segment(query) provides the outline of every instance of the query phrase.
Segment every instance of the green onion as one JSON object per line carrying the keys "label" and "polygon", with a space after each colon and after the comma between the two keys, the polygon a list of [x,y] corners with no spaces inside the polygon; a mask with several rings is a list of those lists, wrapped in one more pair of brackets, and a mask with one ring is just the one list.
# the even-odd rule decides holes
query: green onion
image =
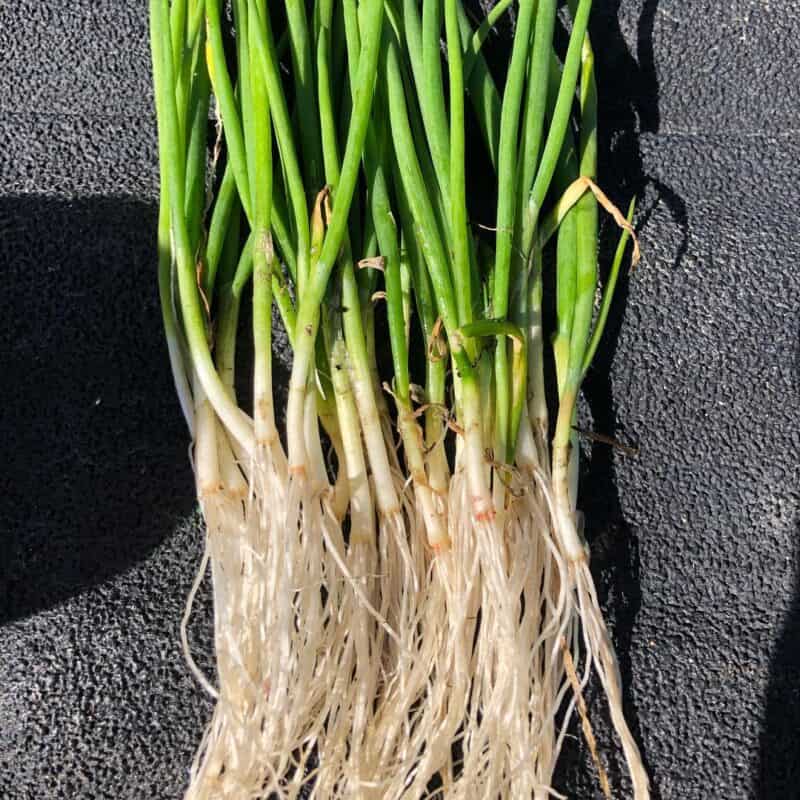
{"label": "green onion", "polygon": [[[232,0],[233,47],[222,0],[150,0],[151,40],[160,165],[158,280],[165,332],[178,397],[192,437],[196,490],[207,528],[206,548],[184,617],[180,636],[190,668],[217,705],[192,769],[187,797],[422,797],[435,784],[440,797],[547,797],[577,709],[584,732],[592,729],[580,693],[592,669],[601,681],[638,800],[650,796],[640,754],[622,713],[619,671],[594,590],[577,507],[579,452],[575,422],[582,383],[600,347],[630,238],[634,203],[624,218],[598,187],[598,90],[588,29],[592,0],[571,0],[569,44],[558,47],[556,0],[519,0],[512,46],[487,34],[514,3],[501,0],[476,27],[459,0],[291,0]],[[208,564],[213,588],[216,675],[204,676],[190,654],[185,626]],[[623,229],[608,271],[597,261],[601,209]],[[287,386],[274,385],[273,350],[281,327],[294,356]],[[555,288],[553,325],[546,308],[545,286]],[[601,788],[608,793],[608,780],[590,742]],[[208,119],[213,111],[219,134],[209,142]]]}

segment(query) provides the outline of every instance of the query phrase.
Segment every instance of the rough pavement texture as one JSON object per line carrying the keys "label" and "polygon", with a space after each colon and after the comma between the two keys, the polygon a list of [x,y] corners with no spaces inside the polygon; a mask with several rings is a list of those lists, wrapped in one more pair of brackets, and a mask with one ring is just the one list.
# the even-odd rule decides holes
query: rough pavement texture
{"label": "rough pavement texture", "polygon": [[[602,181],[619,202],[637,192],[644,263],[624,289],[608,339],[610,379],[598,368],[587,386],[587,410],[597,431],[640,446],[638,459],[595,445],[585,474],[583,506],[589,514],[597,579],[620,653],[629,716],[645,753],[657,798],[800,798],[800,608],[798,556],[800,246],[797,235],[800,18],[795,0],[683,0],[597,0],[593,26],[604,111]],[[1,567],[0,796],[6,798],[176,798],[210,707],[183,664],[177,641],[179,617],[200,551],[185,432],[173,394],[161,335],[154,274],[157,169],[148,70],[145,3],[78,0],[67,7],[24,0],[0,5],[0,262],[6,290],[0,295],[0,361],[5,388],[0,420],[5,466],[0,476]],[[578,742],[562,774],[571,797],[591,798],[598,792]],[[604,757],[618,775],[600,703],[591,703]],[[207,612],[195,624],[195,649],[208,657]]]}

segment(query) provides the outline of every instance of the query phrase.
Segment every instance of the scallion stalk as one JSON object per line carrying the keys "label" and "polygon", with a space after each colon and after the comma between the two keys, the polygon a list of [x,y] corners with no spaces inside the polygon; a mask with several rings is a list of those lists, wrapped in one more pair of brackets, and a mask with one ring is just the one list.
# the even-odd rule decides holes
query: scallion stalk
{"label": "scallion stalk", "polygon": [[[587,31],[592,0],[570,0],[571,26],[566,51],[558,46],[556,0],[501,0],[476,27],[459,0],[289,0],[232,0],[234,47],[225,50],[228,22],[221,0],[150,0],[151,40],[160,165],[158,281],[170,361],[181,406],[191,432],[197,493],[207,528],[206,549],[184,618],[181,637],[192,671],[217,703],[190,777],[187,797],[421,797],[435,784],[441,797],[548,797],[576,708],[584,731],[591,725],[579,696],[592,668],[599,677],[632,776],[635,800],[646,800],[649,790],[639,751],[624,719],[616,661],[594,590],[577,505],[578,451],[575,421],[582,383],[598,351],[632,230],[633,202],[626,220],[598,188],[598,106],[602,99]],[[207,564],[211,567],[217,671],[212,681],[191,658],[185,627]],[[599,300],[599,214],[603,207],[623,230]],[[273,386],[274,326],[283,327],[294,355],[288,386]],[[512,8],[517,20],[511,46],[487,38],[492,25]],[[545,285],[555,286],[554,325],[546,312]],[[238,396],[242,368],[252,377],[252,396]],[[208,139],[210,109],[220,125],[215,142]]]}

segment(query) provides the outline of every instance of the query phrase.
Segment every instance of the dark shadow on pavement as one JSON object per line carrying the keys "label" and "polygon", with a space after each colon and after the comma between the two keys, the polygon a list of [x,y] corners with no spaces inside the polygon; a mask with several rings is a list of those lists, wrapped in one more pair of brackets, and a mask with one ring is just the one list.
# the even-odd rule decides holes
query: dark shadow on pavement
{"label": "dark shadow on pavement", "polygon": [[0,259],[4,284],[0,307],[2,316],[0,357],[5,394],[0,410],[0,433],[5,461],[0,477],[0,519],[2,523],[3,556],[0,575],[0,622],[14,621],[58,604],[85,589],[109,579],[146,558],[193,508],[193,480],[188,459],[189,436],[174,393],[163,334],[157,292],[155,235],[158,212],[154,204],[127,198],[103,197],[73,200],[47,196],[25,195],[0,198]]}
{"label": "dark shadow on pavement", "polygon": [[[800,522],[798,520],[795,540],[797,544],[794,554],[795,592],[791,607],[773,647],[761,731],[758,763],[753,775],[754,796],[760,799],[800,797]],[[795,390],[800,392],[800,335],[795,357]]]}

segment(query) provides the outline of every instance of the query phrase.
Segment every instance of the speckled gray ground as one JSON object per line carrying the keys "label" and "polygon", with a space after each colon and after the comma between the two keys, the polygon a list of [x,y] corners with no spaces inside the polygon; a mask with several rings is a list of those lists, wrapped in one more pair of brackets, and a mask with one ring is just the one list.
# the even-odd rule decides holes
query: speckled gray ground
{"label": "speckled gray ground", "polygon": [[[643,264],[624,290],[609,337],[611,379],[595,373],[586,388],[595,430],[640,444],[639,458],[626,458],[596,444],[584,485],[597,577],[620,650],[628,709],[652,775],[656,798],[800,798],[800,610],[798,556],[800,245],[798,237],[800,6],[795,0],[620,0],[598,0],[594,23],[601,87],[605,87],[604,149],[611,153],[601,178],[616,199],[639,193]],[[0,798],[176,798],[209,706],[188,675],[177,645],[178,620],[199,551],[185,433],[172,392],[161,337],[153,267],[157,164],[149,89],[145,2],[90,0],[52,4],[24,0],[0,3],[0,324],[0,436],[5,462],[0,478],[3,557],[0,653]],[[594,797],[594,781],[581,777],[580,753],[562,771],[572,797]],[[201,613],[196,635],[198,649],[209,652]],[[601,745],[614,767],[608,735],[601,733]]]}

